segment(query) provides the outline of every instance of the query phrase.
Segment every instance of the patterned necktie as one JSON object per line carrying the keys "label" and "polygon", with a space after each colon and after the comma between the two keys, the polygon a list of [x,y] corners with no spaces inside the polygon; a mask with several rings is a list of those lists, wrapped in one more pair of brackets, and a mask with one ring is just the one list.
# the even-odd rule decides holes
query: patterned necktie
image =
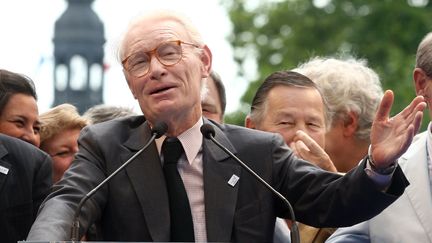
{"label": "patterned necktie", "polygon": [[180,142],[177,138],[173,138],[167,137],[164,141],[162,147],[162,152],[164,159],[164,164],[163,169],[165,177],[169,199],[171,222],[171,241],[190,242],[194,242],[194,233],[193,224],[189,202],[183,182],[177,169],[177,163],[180,157],[184,152],[183,148]]}

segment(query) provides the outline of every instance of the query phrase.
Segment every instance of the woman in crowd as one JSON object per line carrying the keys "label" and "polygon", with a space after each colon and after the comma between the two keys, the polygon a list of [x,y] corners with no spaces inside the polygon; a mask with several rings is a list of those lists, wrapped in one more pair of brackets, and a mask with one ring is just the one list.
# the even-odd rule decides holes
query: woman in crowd
{"label": "woman in crowd", "polygon": [[36,92],[32,81],[27,77],[20,74],[0,69],[0,228],[1,242],[12,243],[25,239],[34,220],[40,205],[48,194],[50,190],[52,182],[52,170],[50,157],[37,148],[40,144],[39,129],[38,110],[36,102]]}
{"label": "woman in crowd", "polygon": [[87,125],[87,120],[79,115],[76,107],[70,104],[61,104],[45,112],[40,115],[41,129],[40,135],[41,141],[40,148],[51,156],[53,163],[53,183],[54,183],[61,179],[64,173],[69,167],[74,158],[75,153],[78,151],[78,144],[77,142],[81,129]]}
{"label": "woman in crowd", "polygon": [[39,147],[40,143],[40,137],[39,133],[40,127],[40,123],[38,117],[37,97],[33,81],[29,78],[23,75],[0,69],[0,132],[7,135],[18,138]]}

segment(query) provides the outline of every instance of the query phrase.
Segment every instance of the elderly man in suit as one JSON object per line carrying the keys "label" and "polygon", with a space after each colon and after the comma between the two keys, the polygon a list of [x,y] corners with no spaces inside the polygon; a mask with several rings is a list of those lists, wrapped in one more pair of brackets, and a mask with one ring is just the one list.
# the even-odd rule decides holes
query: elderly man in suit
{"label": "elderly man in suit", "polygon": [[292,203],[298,220],[317,227],[351,225],[370,218],[379,213],[401,195],[408,183],[396,162],[398,157],[406,150],[419,126],[425,105],[423,97],[416,97],[409,106],[396,116],[389,118],[393,95],[392,91],[385,92],[371,135],[371,155],[365,158],[357,168],[344,176],[324,171],[294,156],[280,135],[225,124],[221,125],[202,118],[201,97],[202,82],[210,73],[212,61],[211,51],[201,38],[199,33],[187,19],[171,12],[154,11],[131,23],[122,42],[119,54],[130,90],[139,103],[146,118],[139,116],[113,120],[84,128],[79,140],[80,148],[75,160],[44,203],[28,236],[28,240],[69,240],[75,210],[82,196],[95,187],[147,143],[152,135],[151,129],[161,122],[166,123],[168,128],[166,135],[156,140],[128,166],[114,177],[84,205],[79,219],[81,236],[93,222],[99,222],[104,241],[125,241],[272,242],[276,216],[289,218],[289,211],[277,197],[238,165],[236,161],[223,151],[212,141],[204,138],[199,130],[204,123],[214,128],[214,138],[244,161],[259,175],[285,196]]}
{"label": "elderly man in suit", "polygon": [[[416,136],[415,140],[408,150],[399,160],[399,164],[410,182],[410,186],[406,189],[404,194],[399,199],[380,214],[370,220],[364,222],[351,227],[338,229],[335,233],[327,242],[372,242],[381,243],[404,242],[432,242],[432,219],[431,215],[432,209],[432,193],[431,189],[432,181],[432,164],[431,160],[432,148],[432,123],[429,123],[428,130]],[[427,103],[429,108],[429,113],[432,117],[432,33],[428,33],[424,38],[419,45],[416,56],[416,66],[413,73],[414,82],[416,93],[425,97]]]}
{"label": "elderly man in suit", "polygon": [[26,237],[35,218],[40,205],[47,195],[49,194],[52,183],[52,162],[49,156],[31,144],[16,138],[0,134],[0,228],[1,242],[10,243],[15,243],[20,240],[25,240]]}

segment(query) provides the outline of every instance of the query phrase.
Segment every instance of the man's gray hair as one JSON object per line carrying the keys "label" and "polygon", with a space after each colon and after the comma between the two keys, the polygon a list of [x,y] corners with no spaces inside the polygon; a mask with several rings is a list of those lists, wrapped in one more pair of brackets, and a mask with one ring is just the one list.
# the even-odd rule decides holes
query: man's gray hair
{"label": "man's gray hair", "polygon": [[369,140],[371,127],[379,104],[383,95],[382,87],[377,73],[368,67],[365,60],[357,59],[350,57],[341,59],[316,57],[293,70],[305,75],[318,84],[327,100],[332,118],[333,122],[339,119],[346,120],[348,112],[353,112],[358,115],[358,128],[356,132],[356,137],[362,140]]}
{"label": "man's gray hair", "polygon": [[133,110],[133,109],[126,107],[109,105],[105,104],[100,104],[92,107],[87,110],[83,115],[84,118],[88,119],[91,124],[95,124],[103,122],[117,118],[130,116],[137,115]]}
{"label": "man's gray hair", "polygon": [[429,77],[432,77],[432,32],[430,32],[423,38],[418,47],[416,55],[416,66],[417,68],[421,68]]}

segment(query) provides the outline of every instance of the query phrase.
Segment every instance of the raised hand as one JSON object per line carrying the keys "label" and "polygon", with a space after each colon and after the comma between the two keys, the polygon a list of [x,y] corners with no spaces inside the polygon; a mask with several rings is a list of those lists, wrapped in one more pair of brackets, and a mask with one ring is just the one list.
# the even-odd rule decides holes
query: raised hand
{"label": "raised hand", "polygon": [[393,117],[389,117],[394,98],[393,91],[387,90],[384,94],[383,98],[380,104],[375,118],[372,125],[371,134],[371,146],[372,158],[377,168],[386,168],[396,161],[407,149],[411,143],[414,135],[416,134],[420,126],[423,114],[423,111],[426,106],[423,96],[418,96],[402,111]]}
{"label": "raised hand", "polygon": [[311,138],[308,134],[300,130],[295,133],[296,134],[293,140],[289,145],[293,151],[295,155],[314,164],[323,169],[329,171],[333,172],[337,172],[337,170],[327,153],[320,147],[316,141]]}

